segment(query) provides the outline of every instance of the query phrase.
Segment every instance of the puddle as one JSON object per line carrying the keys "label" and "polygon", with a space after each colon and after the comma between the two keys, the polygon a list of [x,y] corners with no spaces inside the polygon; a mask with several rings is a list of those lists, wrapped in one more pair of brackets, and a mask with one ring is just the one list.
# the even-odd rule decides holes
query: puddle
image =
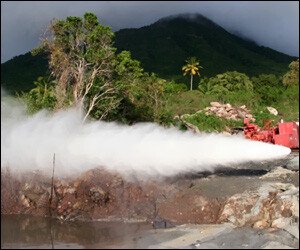
{"label": "puddle", "polygon": [[[143,245],[140,240],[146,235],[149,230],[153,232],[152,225],[145,223],[102,222],[80,222],[82,221],[71,222],[61,221],[54,219],[45,218],[20,215],[9,215],[5,216],[1,216],[1,248],[9,249],[16,248],[31,248],[40,249],[44,248],[57,249],[61,248],[70,249],[95,248],[138,248]],[[153,242],[147,242],[147,245],[150,244]]]}

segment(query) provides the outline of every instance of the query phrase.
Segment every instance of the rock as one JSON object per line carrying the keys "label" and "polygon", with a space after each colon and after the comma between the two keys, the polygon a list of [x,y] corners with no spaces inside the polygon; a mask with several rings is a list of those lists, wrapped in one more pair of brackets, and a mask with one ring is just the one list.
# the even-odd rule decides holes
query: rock
{"label": "rock", "polygon": [[291,160],[287,163],[285,167],[290,170],[297,171],[299,171],[299,156],[297,156]]}
{"label": "rock", "polygon": [[74,187],[68,187],[64,190],[64,194],[69,193],[70,194],[74,194],[76,190]]}
{"label": "rock", "polygon": [[200,133],[200,131],[197,126],[194,125],[190,123],[186,122],[185,123],[185,124],[189,130],[195,133]]}
{"label": "rock", "polygon": [[231,133],[227,132],[228,131],[223,131],[222,134],[226,136],[231,136]]}
{"label": "rock", "polygon": [[153,228],[156,229],[171,228],[176,226],[170,221],[162,218],[158,216],[152,221]]}
{"label": "rock", "polygon": [[89,192],[90,194],[91,200],[96,203],[103,205],[107,203],[109,199],[107,192],[106,192],[100,188],[98,186],[97,188],[93,187],[94,188],[91,188]]}
{"label": "rock", "polygon": [[278,167],[270,172],[269,172],[266,174],[258,178],[262,179],[275,178],[280,178],[278,177],[284,178],[288,176],[289,174],[293,174],[294,172],[288,169],[286,169],[282,167],[278,166],[280,167]]}
{"label": "rock", "polygon": [[283,244],[279,242],[271,241],[267,242],[264,246],[263,244],[262,249],[295,249],[291,247]]}
{"label": "rock", "polygon": [[221,104],[218,102],[210,102],[210,105],[213,107],[221,107]]}
{"label": "rock", "polygon": [[[229,221],[238,226],[242,226],[247,224],[251,224],[257,228],[265,228],[270,227],[275,220],[283,218],[289,217],[297,221],[299,218],[299,188],[298,188],[291,184],[283,183],[264,183],[258,190],[250,191],[246,191],[240,194],[234,195],[227,199],[227,200],[219,218],[220,222]],[[274,225],[276,225],[275,221]]]}
{"label": "rock", "polygon": [[30,201],[25,195],[21,195],[21,204],[28,208],[30,207]]}
{"label": "rock", "polygon": [[226,110],[227,109],[231,109],[233,107],[228,103],[226,104],[225,105]]}
{"label": "rock", "polygon": [[268,228],[270,226],[267,220],[268,219],[264,219],[259,221],[258,221],[254,223],[253,228],[260,228],[258,229],[264,228]]}
{"label": "rock", "polygon": [[276,116],[278,115],[278,112],[275,108],[271,107],[267,107],[268,111],[272,114]]}

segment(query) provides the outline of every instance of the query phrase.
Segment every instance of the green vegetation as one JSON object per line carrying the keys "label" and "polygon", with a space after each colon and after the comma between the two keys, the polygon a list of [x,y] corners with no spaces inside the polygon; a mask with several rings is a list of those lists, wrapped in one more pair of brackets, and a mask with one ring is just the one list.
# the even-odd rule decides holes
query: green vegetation
{"label": "green vegetation", "polygon": [[201,59],[201,65],[205,69],[202,74],[202,77],[211,77],[229,71],[236,71],[244,73],[250,77],[262,74],[269,74],[282,75],[286,73],[288,69],[288,64],[296,58],[284,54],[263,46],[259,46],[253,42],[241,38],[231,34],[208,19],[200,15],[190,18],[183,15],[180,16],[162,19],[151,25],[136,29],[125,29],[117,32],[115,44],[119,51],[124,50],[131,51],[133,57],[141,62],[142,67],[147,71],[156,73],[160,76],[167,79],[172,79],[178,82],[186,83],[189,87],[189,80],[180,75],[180,70],[186,59],[192,56]]}
{"label": "green vegetation", "polygon": [[299,84],[299,59],[297,59],[297,60],[290,63],[289,65],[290,71],[286,73],[283,77],[283,84],[286,86],[292,85]]}
{"label": "green vegetation", "polygon": [[[115,33],[114,46],[119,54],[122,50],[130,51],[133,58],[141,62],[141,67],[148,72],[154,72],[160,77],[169,80],[173,80],[177,83],[185,83],[189,88],[190,80],[181,74],[181,69],[184,64],[186,59],[193,56],[201,59],[201,65],[205,69],[201,74],[202,77],[211,77],[229,71],[237,71],[245,74],[250,77],[257,76],[261,74],[273,74],[277,76],[283,76],[288,70],[288,65],[297,58],[295,58],[265,47],[256,44],[231,34],[205,17],[199,15],[192,19],[184,16],[162,19],[151,25],[136,29],[124,29]],[[16,57],[6,62],[1,65],[1,83],[6,89],[12,93],[16,91],[28,91],[34,87],[33,82],[37,77],[47,75],[47,55],[32,56],[28,52],[27,54]],[[197,82],[193,88],[196,88]]]}
{"label": "green vegetation", "polygon": [[53,80],[50,85],[42,77],[35,83],[36,87],[28,93],[25,93],[21,96],[27,101],[30,111],[36,111],[43,108],[53,109],[57,110],[71,106],[79,106],[83,107],[86,113],[84,120],[89,116],[102,120],[121,120],[124,122],[147,121],[159,121],[160,112],[158,108],[162,107],[165,80],[159,78],[154,74],[144,73],[138,61],[131,59],[131,54],[127,51],[123,51],[118,54],[115,53],[116,49],[112,47],[114,34],[109,27],[102,26],[98,21],[96,16],[91,13],[86,13],[83,18],[77,17],[68,17],[64,20],[56,20],[52,21],[49,27],[51,39],[45,37],[39,46],[32,51],[34,55],[41,52],[44,52],[49,55],[49,67]]}
{"label": "green vegetation", "polygon": [[227,119],[216,117],[218,116],[211,115],[207,115],[203,112],[199,112],[184,119],[188,122],[198,127],[200,131],[211,132],[225,131],[228,128],[240,127],[243,126],[243,121],[225,120]]}
{"label": "green vegetation", "polygon": [[198,75],[200,76],[199,69],[200,68],[204,68],[201,66],[199,66],[199,63],[195,57],[190,57],[192,58],[188,58],[186,61],[187,64],[182,67],[183,75],[189,74],[191,78],[190,79],[190,90],[194,89],[193,88],[193,76],[197,74]]}
{"label": "green vegetation", "polygon": [[52,81],[48,78],[43,77],[39,77],[34,83],[35,87],[28,92],[23,93],[23,94],[19,96],[24,99],[27,104],[28,112],[32,114],[42,109],[44,109],[53,110],[55,106],[56,100],[56,98],[54,92],[54,82]]}
{"label": "green vegetation", "polygon": [[39,76],[43,76],[48,74],[48,62],[45,54],[41,54],[36,56],[32,56],[30,52],[23,55],[17,56],[6,62],[1,64],[1,86],[5,88],[8,93],[13,94],[19,93],[23,91],[27,92],[34,88],[34,82]]}
{"label": "green vegetation", "polygon": [[234,92],[239,91],[252,92],[253,90],[253,86],[248,76],[245,74],[234,71],[235,72],[228,72],[221,74],[219,74],[214,77],[202,79],[200,82],[199,89],[202,92],[208,94],[213,94],[222,96],[223,95]]}
{"label": "green vegetation", "polygon": [[[267,48],[261,47],[232,35],[202,16],[193,20],[182,18],[163,20],[147,27],[120,31],[115,35],[109,27],[102,26],[94,14],[86,13],[83,18],[77,17],[68,17],[63,20],[54,20],[49,27],[51,39],[43,39],[39,47],[33,50],[34,56],[27,55],[17,57],[2,65],[1,84],[26,101],[30,114],[42,109],[57,110],[72,106],[81,106],[89,117],[100,120],[117,121],[130,124],[144,121],[155,122],[165,125],[179,125],[173,118],[178,115],[189,114],[185,120],[203,131],[212,132],[242,126],[242,121],[228,120],[200,112],[212,102],[229,103],[233,106],[246,105],[256,119],[256,123],[262,127],[264,119],[271,119],[275,122],[282,118],[286,120],[299,120],[299,59],[291,62],[293,58]],[[201,59],[205,70],[198,84],[193,82],[193,76],[197,74],[200,67],[195,57],[191,57],[182,69],[187,74],[191,75],[190,88],[188,92],[188,85],[180,73],[183,58],[187,58],[194,55]],[[268,105],[277,108],[279,116],[271,115],[267,109]],[[33,58],[41,64],[32,72],[30,62]],[[133,40],[128,39],[133,33],[137,37]],[[113,47],[115,37],[118,49]],[[196,90],[192,90],[193,84],[198,85]],[[119,50],[124,46],[130,50]],[[16,85],[9,82],[16,81]],[[134,59],[140,57],[141,61]],[[143,67],[150,73],[146,73]]]}

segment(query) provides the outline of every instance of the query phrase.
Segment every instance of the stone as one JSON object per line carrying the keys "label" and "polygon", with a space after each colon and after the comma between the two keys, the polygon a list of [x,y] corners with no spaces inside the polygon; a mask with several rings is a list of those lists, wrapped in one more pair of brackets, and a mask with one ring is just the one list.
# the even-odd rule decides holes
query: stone
{"label": "stone", "polygon": [[271,107],[267,107],[268,111],[272,114],[276,116],[278,115],[278,112],[275,108]]}
{"label": "stone", "polygon": [[271,241],[268,242],[262,246],[262,249],[294,249],[294,248],[283,244],[279,242]]}
{"label": "stone", "polygon": [[253,228],[257,228],[259,229],[264,228],[268,228],[269,226],[269,224],[267,220],[265,219],[258,221],[254,223]]}
{"label": "stone", "polygon": [[21,196],[21,201],[22,205],[24,205],[26,207],[30,207],[30,200],[24,195]]}
{"label": "stone", "polygon": [[280,166],[275,169],[260,177],[259,177],[260,179],[277,178],[281,177],[282,178],[286,177],[290,174],[293,174],[294,172],[288,169],[286,169],[284,168]]}
{"label": "stone", "polygon": [[158,229],[171,228],[176,226],[170,221],[162,218],[158,216],[152,221],[153,228],[156,229]]}
{"label": "stone", "polygon": [[222,105],[218,102],[210,102],[210,105],[213,107],[221,107]]}
{"label": "stone", "polygon": [[94,202],[102,205],[107,203],[109,199],[107,192],[106,192],[102,189],[98,187],[94,187],[92,188],[91,188],[89,192],[90,194],[91,200]]}
{"label": "stone", "polygon": [[297,156],[295,157],[288,162],[285,167],[290,170],[297,171],[299,171],[299,156]]}
{"label": "stone", "polygon": [[[247,224],[252,224],[256,228],[266,228],[271,226],[274,221],[281,218],[290,217],[297,221],[299,218],[299,188],[298,188],[291,184],[283,183],[264,183],[258,190],[246,191],[243,193],[234,195],[228,198],[219,218],[220,222],[229,221],[238,226],[243,226]],[[277,225],[275,221],[274,226]]]}

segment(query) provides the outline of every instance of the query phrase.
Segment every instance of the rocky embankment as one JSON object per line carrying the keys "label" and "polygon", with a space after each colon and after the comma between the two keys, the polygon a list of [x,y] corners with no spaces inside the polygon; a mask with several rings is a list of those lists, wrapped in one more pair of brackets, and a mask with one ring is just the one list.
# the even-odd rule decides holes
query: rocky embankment
{"label": "rocky embankment", "polygon": [[[150,180],[146,181],[132,180],[126,180],[116,173],[112,173],[100,168],[89,171],[76,178],[65,179],[55,178],[53,188],[51,193],[52,183],[51,178],[36,172],[14,176],[7,170],[2,170],[1,195],[1,214],[27,214],[56,217],[62,220],[104,220],[145,221],[152,222],[155,228],[162,228],[181,227],[185,224],[217,225],[221,227],[230,225],[230,228],[249,228],[253,230],[282,230],[297,241],[299,236],[299,156],[292,154],[283,161],[274,161],[267,164],[257,163],[245,164],[244,168],[219,169],[212,173],[191,173],[162,180]],[[196,239],[189,242],[196,248],[202,245]]]}

